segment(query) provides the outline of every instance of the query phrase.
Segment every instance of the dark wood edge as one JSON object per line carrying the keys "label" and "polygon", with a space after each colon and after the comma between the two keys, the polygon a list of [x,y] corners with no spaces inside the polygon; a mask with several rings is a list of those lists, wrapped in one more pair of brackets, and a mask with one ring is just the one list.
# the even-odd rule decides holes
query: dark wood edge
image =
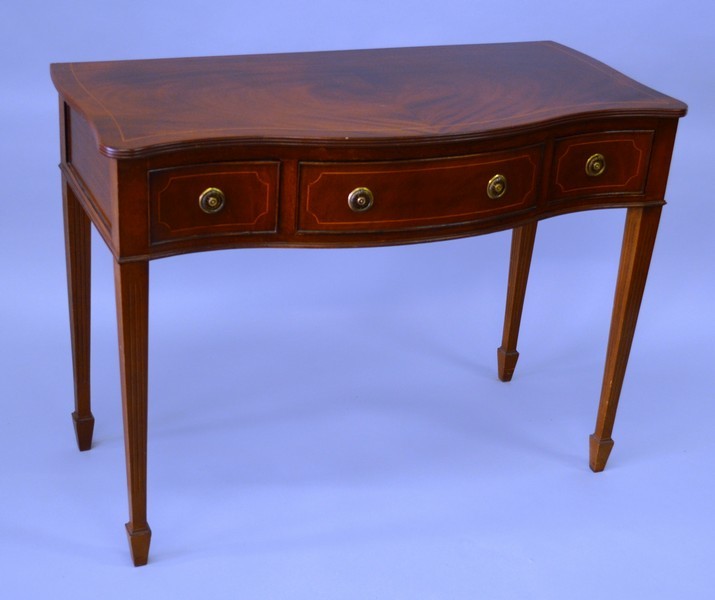
{"label": "dark wood edge", "polygon": [[[580,113],[547,120],[531,122],[525,125],[506,128],[496,128],[483,133],[458,135],[428,135],[397,137],[367,138],[350,138],[350,148],[357,149],[421,146],[428,144],[439,145],[461,143],[466,144],[477,143],[496,138],[527,134],[535,131],[592,120],[630,118],[678,118],[685,115],[685,110],[643,110],[637,111],[616,110],[612,111],[599,111]],[[226,147],[240,145],[245,147],[256,146],[277,145],[288,147],[333,149],[345,147],[345,139],[341,138],[265,137],[241,137],[234,136],[218,139],[196,139],[189,144],[182,142],[149,145],[132,148],[124,148],[98,143],[98,150],[107,157],[115,159],[141,158],[176,152],[188,147],[192,149],[218,150]],[[95,139],[99,135],[94,129]]]}

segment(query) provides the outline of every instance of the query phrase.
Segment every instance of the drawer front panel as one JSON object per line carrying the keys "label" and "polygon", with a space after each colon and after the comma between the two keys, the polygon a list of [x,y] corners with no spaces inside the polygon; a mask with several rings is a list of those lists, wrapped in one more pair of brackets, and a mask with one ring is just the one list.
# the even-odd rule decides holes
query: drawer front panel
{"label": "drawer front panel", "polygon": [[[208,236],[275,232],[277,227],[277,211],[279,162],[236,163],[224,163],[155,170],[149,172],[151,232],[151,243],[159,243]],[[212,188],[220,191],[213,194],[214,199],[204,197],[203,209],[200,202],[203,193]],[[211,213],[217,206],[216,198],[221,198],[220,208]]]}
{"label": "drawer front panel", "polygon": [[[298,230],[308,232],[335,232],[394,231],[463,224],[527,210],[536,204],[543,147],[537,146],[508,152],[443,159],[368,163],[301,163],[300,168],[300,192],[298,218]],[[371,205],[365,210],[351,208],[348,199],[352,191],[365,187],[371,194]],[[492,181],[492,196],[502,193],[500,197],[491,197],[487,191]],[[503,179],[494,179],[501,174]],[[505,189],[497,186],[501,182]]]}
{"label": "drawer front panel", "polygon": [[555,144],[550,201],[589,195],[638,194],[644,192],[653,136],[653,131],[626,131],[603,134],[581,135],[557,140]]}

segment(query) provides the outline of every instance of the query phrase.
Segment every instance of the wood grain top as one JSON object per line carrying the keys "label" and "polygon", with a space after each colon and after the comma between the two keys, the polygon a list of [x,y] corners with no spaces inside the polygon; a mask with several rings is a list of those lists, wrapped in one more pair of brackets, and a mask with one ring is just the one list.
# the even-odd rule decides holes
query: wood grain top
{"label": "wood grain top", "polygon": [[68,103],[89,121],[101,152],[112,157],[140,156],[197,144],[256,143],[377,144],[479,138],[499,132],[515,131],[590,116],[683,116],[687,105],[642,85],[599,62],[554,42],[517,43],[260,55],[52,64],[51,71],[55,87]]}

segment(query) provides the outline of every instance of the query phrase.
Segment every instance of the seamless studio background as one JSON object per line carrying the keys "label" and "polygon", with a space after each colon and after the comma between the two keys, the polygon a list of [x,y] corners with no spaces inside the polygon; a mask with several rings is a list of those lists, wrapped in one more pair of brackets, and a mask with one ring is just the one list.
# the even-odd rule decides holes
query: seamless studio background
{"label": "seamless studio background", "polygon": [[[675,598],[710,598],[715,580],[710,562],[715,548],[715,500],[713,264],[712,141],[715,134],[714,5],[693,0],[580,3],[555,1],[329,2],[115,2],[10,0],[0,8],[0,171],[0,457],[0,577],[5,598],[429,598]],[[496,367],[508,267],[509,233],[410,247],[333,251],[246,250],[175,257],[151,264],[149,518],[154,534],[149,566],[132,568],[123,528],[127,515],[111,256],[96,235],[93,246],[93,410],[97,421],[92,451],[77,452],[71,425],[72,389],[62,230],[56,95],[48,74],[52,62],[533,40],[553,39],[596,57],[644,83],[689,103],[691,113],[681,122],[663,217],[614,434],[616,445],[605,473],[594,475],[587,467],[587,439],[594,426],[623,222],[623,210],[583,213],[540,223],[520,339],[521,360],[511,384],[497,382]]]}

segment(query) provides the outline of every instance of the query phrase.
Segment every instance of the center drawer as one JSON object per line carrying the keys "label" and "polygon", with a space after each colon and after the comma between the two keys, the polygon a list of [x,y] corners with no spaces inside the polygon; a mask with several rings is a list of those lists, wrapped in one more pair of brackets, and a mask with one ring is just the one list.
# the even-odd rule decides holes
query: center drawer
{"label": "center drawer", "polygon": [[298,230],[305,232],[332,232],[391,231],[464,224],[528,210],[536,204],[539,177],[541,172],[542,146],[535,146],[511,151],[448,158],[385,162],[326,163],[305,162],[300,164]]}

